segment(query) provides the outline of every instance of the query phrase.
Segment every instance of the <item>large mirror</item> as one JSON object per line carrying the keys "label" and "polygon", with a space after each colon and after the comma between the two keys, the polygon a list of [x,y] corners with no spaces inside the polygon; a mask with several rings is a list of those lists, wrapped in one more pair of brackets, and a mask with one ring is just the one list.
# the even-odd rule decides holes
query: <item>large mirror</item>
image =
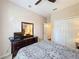
{"label": "large mirror", "polygon": [[34,24],[33,23],[23,22],[21,24],[21,29],[24,36],[33,36],[34,34]]}

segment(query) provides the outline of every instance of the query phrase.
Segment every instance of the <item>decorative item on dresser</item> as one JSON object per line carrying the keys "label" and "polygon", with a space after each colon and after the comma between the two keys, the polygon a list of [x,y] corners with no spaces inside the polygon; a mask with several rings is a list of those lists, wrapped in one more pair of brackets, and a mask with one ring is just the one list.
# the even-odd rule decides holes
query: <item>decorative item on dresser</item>
{"label": "decorative item on dresser", "polygon": [[28,35],[24,36],[23,33],[24,32],[15,32],[14,35],[14,40],[21,40],[25,38],[33,37],[33,35]]}
{"label": "decorative item on dresser", "polygon": [[11,40],[11,47],[12,59],[15,57],[19,49],[21,49],[21,48],[32,44],[38,42],[38,37],[28,37],[30,38],[25,38],[21,40]]}

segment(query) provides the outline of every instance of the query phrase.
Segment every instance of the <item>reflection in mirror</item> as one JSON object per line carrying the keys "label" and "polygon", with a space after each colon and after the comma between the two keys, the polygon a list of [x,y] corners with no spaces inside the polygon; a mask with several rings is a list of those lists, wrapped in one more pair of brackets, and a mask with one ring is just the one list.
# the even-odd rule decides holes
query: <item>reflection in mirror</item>
{"label": "reflection in mirror", "polygon": [[22,27],[22,32],[24,36],[27,36],[34,35],[34,24],[32,23],[23,22],[21,23]]}

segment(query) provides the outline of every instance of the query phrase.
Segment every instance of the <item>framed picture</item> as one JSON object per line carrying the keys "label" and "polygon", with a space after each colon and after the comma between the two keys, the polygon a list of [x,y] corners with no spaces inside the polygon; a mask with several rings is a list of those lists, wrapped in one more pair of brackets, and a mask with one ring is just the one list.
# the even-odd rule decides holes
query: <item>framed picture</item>
{"label": "framed picture", "polygon": [[25,22],[21,22],[21,29],[24,36],[30,35],[34,35],[34,24],[32,23]]}

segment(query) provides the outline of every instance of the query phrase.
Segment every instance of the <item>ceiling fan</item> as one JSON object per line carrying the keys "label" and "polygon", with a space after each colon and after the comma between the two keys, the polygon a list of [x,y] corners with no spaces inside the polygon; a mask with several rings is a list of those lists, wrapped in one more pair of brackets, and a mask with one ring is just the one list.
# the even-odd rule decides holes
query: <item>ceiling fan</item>
{"label": "ceiling fan", "polygon": [[[34,4],[37,5],[43,0],[39,0]],[[57,1],[55,0],[47,0],[50,2],[55,3]]]}

